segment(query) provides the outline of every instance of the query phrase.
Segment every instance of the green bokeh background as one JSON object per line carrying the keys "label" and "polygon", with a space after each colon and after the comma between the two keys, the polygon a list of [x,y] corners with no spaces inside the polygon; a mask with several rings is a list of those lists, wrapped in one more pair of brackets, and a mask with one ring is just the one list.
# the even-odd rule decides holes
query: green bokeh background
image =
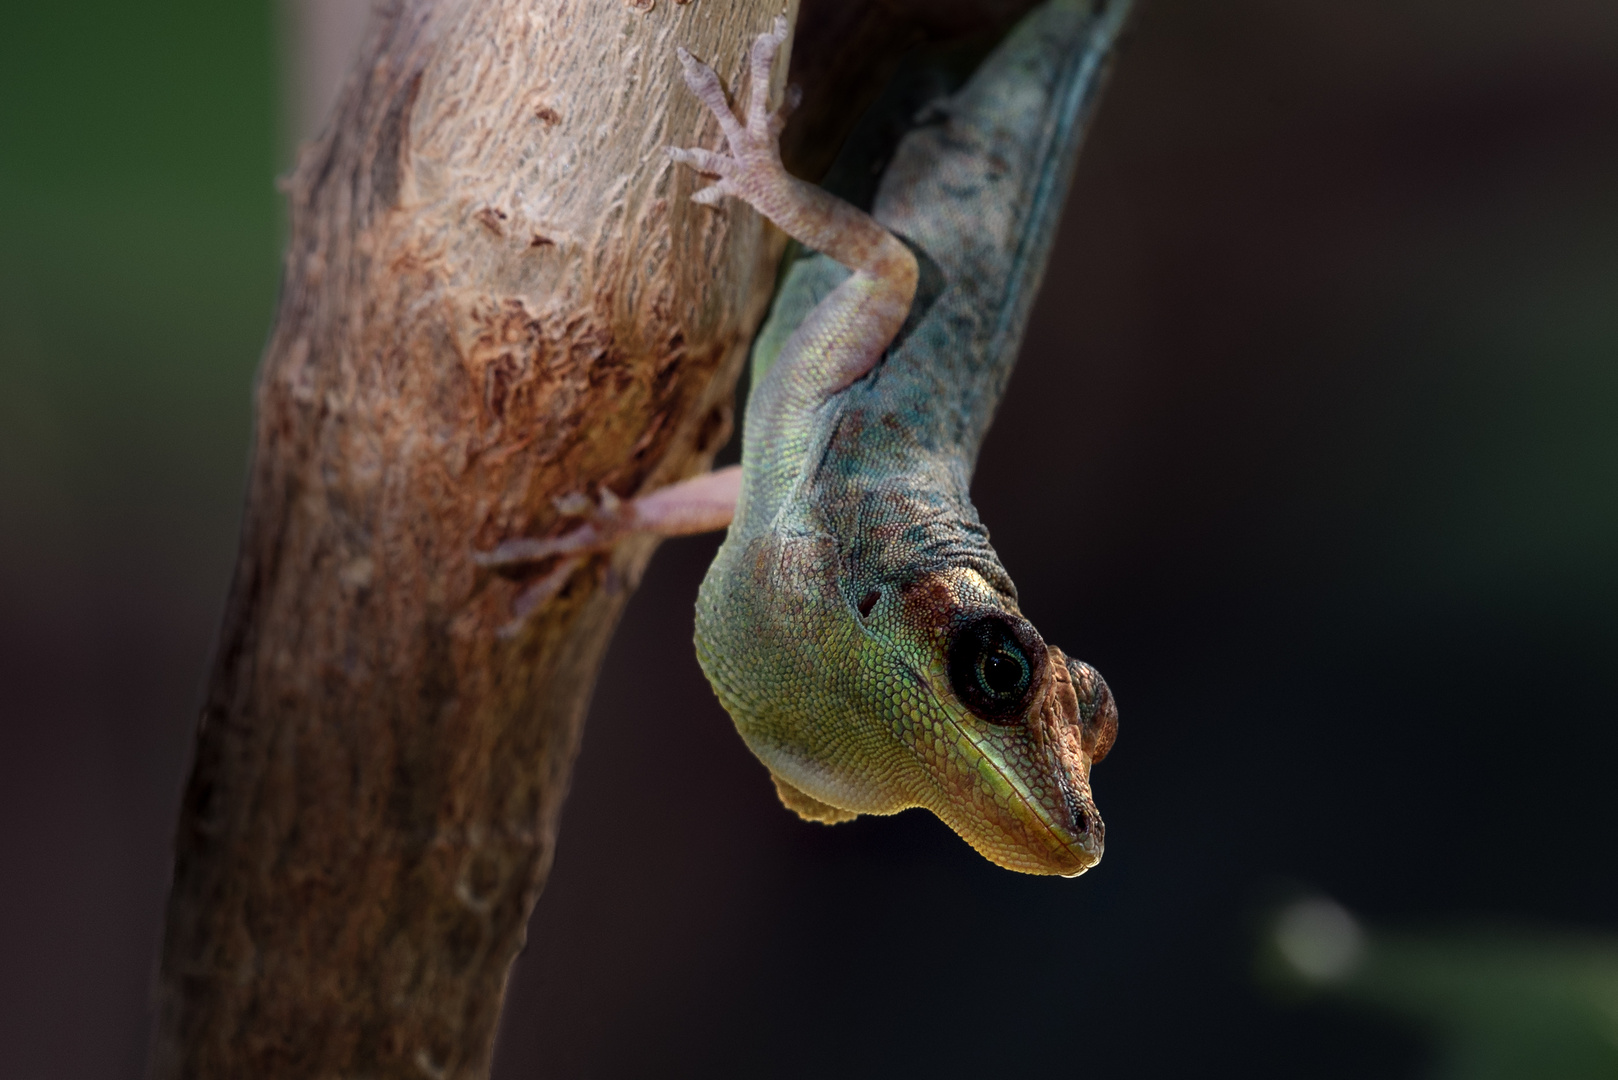
{"label": "green bokeh background", "polygon": [[192,513],[211,535],[179,558],[218,551],[215,503],[232,501],[239,490],[250,379],[273,307],[281,209],[272,182],[277,169],[276,80],[273,10],[263,3],[220,5],[169,1],[146,5],[99,2],[25,6],[10,14],[0,53],[0,356],[0,431],[7,508],[56,533],[52,547],[91,541],[86,531],[123,520],[127,529],[152,521],[171,543],[170,515]]}

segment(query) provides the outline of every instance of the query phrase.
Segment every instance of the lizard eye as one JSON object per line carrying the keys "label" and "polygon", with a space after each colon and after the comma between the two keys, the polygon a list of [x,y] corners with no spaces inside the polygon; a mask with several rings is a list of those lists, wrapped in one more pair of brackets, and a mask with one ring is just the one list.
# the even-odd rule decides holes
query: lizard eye
{"label": "lizard eye", "polygon": [[964,625],[956,633],[950,645],[949,666],[951,682],[956,694],[973,713],[986,720],[1003,723],[1013,722],[1021,712],[1033,686],[1034,670],[1027,648],[1013,626],[1001,617],[985,616]]}

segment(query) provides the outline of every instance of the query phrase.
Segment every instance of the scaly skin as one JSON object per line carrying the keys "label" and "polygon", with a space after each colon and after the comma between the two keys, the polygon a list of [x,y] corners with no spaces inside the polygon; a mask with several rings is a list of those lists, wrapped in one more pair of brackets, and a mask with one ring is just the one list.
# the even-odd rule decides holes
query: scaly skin
{"label": "scaly skin", "polygon": [[745,123],[732,114],[714,73],[682,52],[688,83],[720,120],[730,152],[672,151],[673,157],[721,179],[695,197],[706,202],[740,197],[819,255],[795,264],[759,341],[734,520],[700,591],[695,631],[699,661],[747,744],[772,772],[783,802],[805,817],[827,822],[924,806],[1001,867],[1039,874],[1078,875],[1102,857],[1104,830],[1090,788],[1090,768],[1106,754],[1116,732],[1116,709],[1099,673],[1046,644],[1018,608],[1016,593],[967,495],[976,453],[1011,368],[1070,178],[1077,145],[1126,5],[1117,0],[1099,14],[1084,0],[1052,0],[1021,23],[944,108],[944,123],[918,127],[906,135],[885,175],[871,216],[784,173],[775,145],[782,117],[765,112],[762,89],[787,27],[783,19],[752,50],[753,106]]}

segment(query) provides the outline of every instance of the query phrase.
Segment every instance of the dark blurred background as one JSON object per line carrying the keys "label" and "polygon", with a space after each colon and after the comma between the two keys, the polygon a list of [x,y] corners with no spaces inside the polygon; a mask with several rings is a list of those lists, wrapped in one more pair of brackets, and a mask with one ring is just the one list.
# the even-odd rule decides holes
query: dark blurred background
{"label": "dark blurred background", "polygon": [[[1421,1023],[1277,990],[1258,961],[1267,913],[1293,895],[1326,894],[1366,924],[1416,934],[1484,924],[1555,936],[1573,956],[1618,932],[1618,722],[1618,6],[1604,0],[1146,0],[1088,145],[1023,357],[976,476],[977,502],[1041,632],[1104,672],[1121,703],[1121,739],[1095,777],[1110,842],[1103,865],[1074,882],[998,871],[920,811],[826,829],[785,813],[703,681],[691,653],[691,604],[714,539],[666,544],[631,606],[602,673],[548,889],[514,974],[494,1070],[499,1077],[773,1076],[1416,1077],[1439,1060]],[[0,39],[0,906],[0,1077],[136,1077],[141,1071],[171,832],[201,685],[232,562],[248,442],[251,376],[273,311],[282,209],[271,182],[300,129],[286,13],[264,2],[78,0],[11,11]]]}

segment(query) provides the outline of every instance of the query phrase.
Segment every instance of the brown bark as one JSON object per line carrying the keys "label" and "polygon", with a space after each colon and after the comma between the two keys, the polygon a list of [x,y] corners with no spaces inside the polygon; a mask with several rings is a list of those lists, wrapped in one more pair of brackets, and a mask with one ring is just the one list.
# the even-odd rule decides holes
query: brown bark
{"label": "brown bark", "polygon": [[[394,0],[374,16],[367,44],[324,136],[304,148],[288,184],[291,229],[277,320],[259,377],[253,462],[238,563],[181,812],[161,969],[154,1077],[484,1076],[506,977],[551,861],[557,821],[597,664],[653,544],[638,538],[581,565],[512,633],[504,634],[522,595],[548,568],[520,579],[477,570],[470,555],[509,537],[552,535],[571,525],[554,500],[606,487],[624,497],[703,471],[727,434],[735,375],[766,303],[782,238],[746,208],[707,209],[688,200],[699,179],[666,163],[663,144],[718,146],[717,128],[679,81],[676,44],[712,62],[733,89],[741,82],[745,42],[781,10],[781,0]],[[869,95],[841,57],[837,87],[808,85],[812,116]],[[891,21],[861,46],[878,58],[900,37]],[[816,149],[839,130],[823,120]]]}
{"label": "brown bark", "polygon": [[624,496],[701,471],[726,435],[735,373],[766,300],[780,241],[754,214],[692,205],[693,174],[668,166],[662,144],[715,144],[715,126],[680,82],[674,46],[683,44],[737,84],[746,35],[765,28],[780,6],[759,0],[650,8],[574,0],[437,4],[410,0],[382,11],[325,137],[305,148],[289,184],[291,231],[278,318],[259,378],[254,459],[239,562],[183,807],[163,955],[156,1076],[483,1075],[505,978],[551,858],[556,822],[594,673],[611,629],[652,548],[642,540],[586,564],[514,636],[499,636],[525,583],[474,569],[473,550],[565,527],[552,498],[607,487]]}

